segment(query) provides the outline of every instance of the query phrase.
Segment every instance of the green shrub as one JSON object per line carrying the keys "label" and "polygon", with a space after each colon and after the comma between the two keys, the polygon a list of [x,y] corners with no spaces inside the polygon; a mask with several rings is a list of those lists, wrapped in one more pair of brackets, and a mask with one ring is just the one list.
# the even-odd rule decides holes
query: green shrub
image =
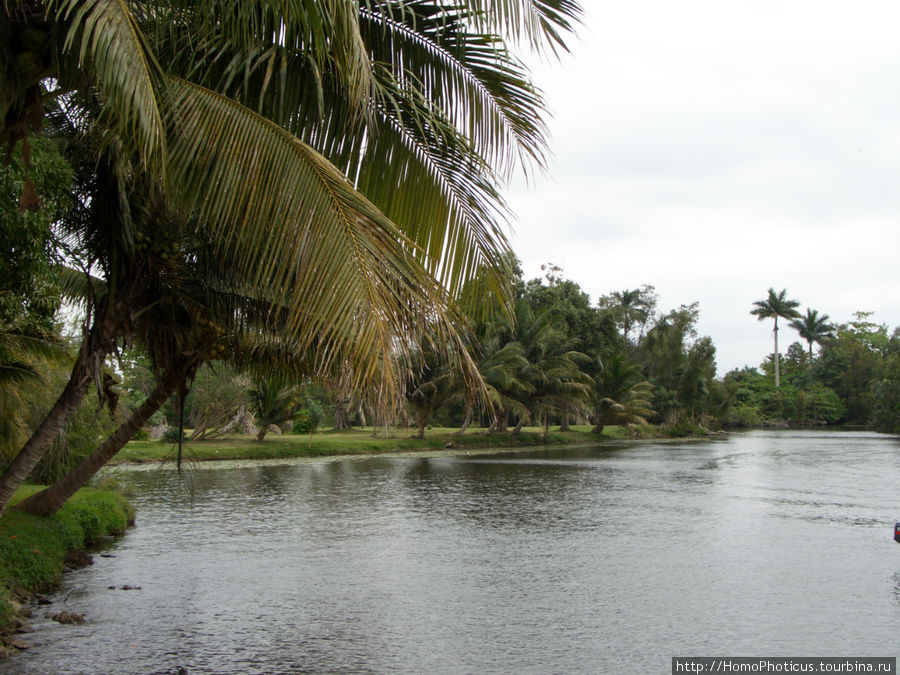
{"label": "green shrub", "polygon": [[[58,583],[67,554],[103,537],[123,531],[134,520],[134,509],[121,494],[106,491],[85,489],[79,492],[53,516],[43,517],[8,509],[0,517],[0,625],[11,612],[8,601],[9,590],[50,591]],[[15,502],[40,489],[35,485],[17,491]]]}
{"label": "green shrub", "polygon": [[757,410],[754,406],[741,403],[737,403],[729,408],[720,420],[722,426],[726,427],[741,428],[758,427],[762,425],[762,421]]}
{"label": "green shrub", "polygon": [[186,442],[187,438],[182,429],[175,427],[168,427],[161,437],[161,441],[168,443],[178,443],[180,439],[182,442]]}
{"label": "green shrub", "polygon": [[309,409],[304,408],[297,413],[293,420],[294,425],[292,431],[293,433],[302,434],[307,434],[314,433],[318,426],[319,420]]}

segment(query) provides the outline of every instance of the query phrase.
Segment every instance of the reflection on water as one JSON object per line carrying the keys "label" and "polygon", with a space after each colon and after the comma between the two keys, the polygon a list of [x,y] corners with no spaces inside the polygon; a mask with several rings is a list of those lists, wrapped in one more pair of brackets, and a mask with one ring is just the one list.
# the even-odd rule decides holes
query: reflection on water
{"label": "reflection on water", "polygon": [[[0,664],[4,672],[164,673],[182,667],[193,673],[352,672],[668,672],[674,655],[896,655],[900,625],[900,548],[892,539],[892,525],[900,516],[896,495],[900,446],[896,438],[867,433],[778,431],[741,434],[709,443],[600,445],[520,454],[340,459],[198,469],[191,474],[189,488],[169,470],[119,471],[117,477],[135,489],[139,523],[89,568],[67,575],[57,607],[88,614],[91,623],[66,627],[38,618],[32,640],[41,646]],[[126,583],[141,590],[118,590]]]}

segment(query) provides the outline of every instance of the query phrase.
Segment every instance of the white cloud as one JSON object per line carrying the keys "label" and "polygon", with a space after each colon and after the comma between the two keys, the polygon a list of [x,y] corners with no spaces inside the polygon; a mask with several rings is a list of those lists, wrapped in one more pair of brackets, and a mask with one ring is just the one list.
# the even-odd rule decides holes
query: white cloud
{"label": "white cloud", "polygon": [[553,111],[551,176],[539,178],[530,193],[519,183],[510,189],[510,202],[518,216],[511,239],[528,276],[538,276],[540,263],[553,261],[595,298],[612,290],[654,283],[666,308],[699,300],[702,332],[711,335],[718,348],[720,371],[759,363],[770,349],[770,326],[755,321],[748,310],[772,286],[842,322],[858,309],[875,310],[877,322],[900,325],[896,272],[900,251],[897,223],[900,213],[900,47],[894,31],[900,21],[900,5],[885,1],[841,2],[735,2],[647,0],[629,3],[594,3],[582,38],[562,64],[535,67],[535,77]]}

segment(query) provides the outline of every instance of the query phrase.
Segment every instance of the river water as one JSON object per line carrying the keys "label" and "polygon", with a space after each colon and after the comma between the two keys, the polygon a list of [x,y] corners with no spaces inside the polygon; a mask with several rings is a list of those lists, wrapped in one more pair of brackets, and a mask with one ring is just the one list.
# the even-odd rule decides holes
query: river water
{"label": "river water", "polygon": [[[180,480],[171,468],[115,470],[115,478],[135,491],[138,525],[95,557],[95,565],[66,575],[56,603],[35,619],[34,648],[0,663],[1,672],[34,673],[245,673],[313,672],[394,673],[669,673],[672,656],[896,656],[900,650],[900,545],[892,541],[893,523],[900,518],[900,438],[863,432],[757,431],[706,442],[606,444],[523,453],[377,457],[198,466]],[[85,625],[60,625],[41,616],[64,609],[88,615]]]}

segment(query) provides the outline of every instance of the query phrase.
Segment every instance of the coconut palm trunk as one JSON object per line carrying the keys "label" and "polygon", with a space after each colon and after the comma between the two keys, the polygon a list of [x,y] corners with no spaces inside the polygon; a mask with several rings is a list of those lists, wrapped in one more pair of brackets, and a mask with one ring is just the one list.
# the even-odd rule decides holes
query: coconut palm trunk
{"label": "coconut palm trunk", "polygon": [[86,341],[76,358],[68,383],[50,410],[0,478],[0,513],[6,507],[16,490],[27,478],[37,464],[50,448],[68,420],[78,407],[86,394],[101,364],[112,349],[112,343],[108,335],[101,335]]}
{"label": "coconut palm trunk", "polygon": [[132,415],[123,423],[90,455],[86,457],[59,481],[17,504],[14,508],[36,515],[47,515],[54,514],[110,460],[120,451],[133,436],[165,402],[174,391],[183,377],[183,373],[169,373],[158,381],[156,387]]}
{"label": "coconut palm trunk", "polygon": [[5,509],[16,490],[27,478],[36,465],[47,452],[69,418],[79,406],[91,384],[99,375],[100,369],[105,359],[115,348],[116,339],[129,335],[132,327],[130,317],[135,301],[134,291],[141,285],[139,281],[128,288],[120,290],[118,301],[103,300],[94,316],[94,323],[82,344],[77,356],[69,379],[62,393],[0,478],[0,512]]}
{"label": "coconut palm trunk", "polygon": [[88,355],[83,352],[77,358],[69,382],[39,426],[35,430],[0,478],[0,512],[4,509],[17,489],[27,478],[63,428],[68,419],[78,407],[89,387],[92,377]]}
{"label": "coconut palm trunk", "polygon": [[460,436],[464,434],[471,423],[473,418],[473,408],[471,404],[466,405],[466,415],[463,423],[460,429],[456,431],[453,435]]}

